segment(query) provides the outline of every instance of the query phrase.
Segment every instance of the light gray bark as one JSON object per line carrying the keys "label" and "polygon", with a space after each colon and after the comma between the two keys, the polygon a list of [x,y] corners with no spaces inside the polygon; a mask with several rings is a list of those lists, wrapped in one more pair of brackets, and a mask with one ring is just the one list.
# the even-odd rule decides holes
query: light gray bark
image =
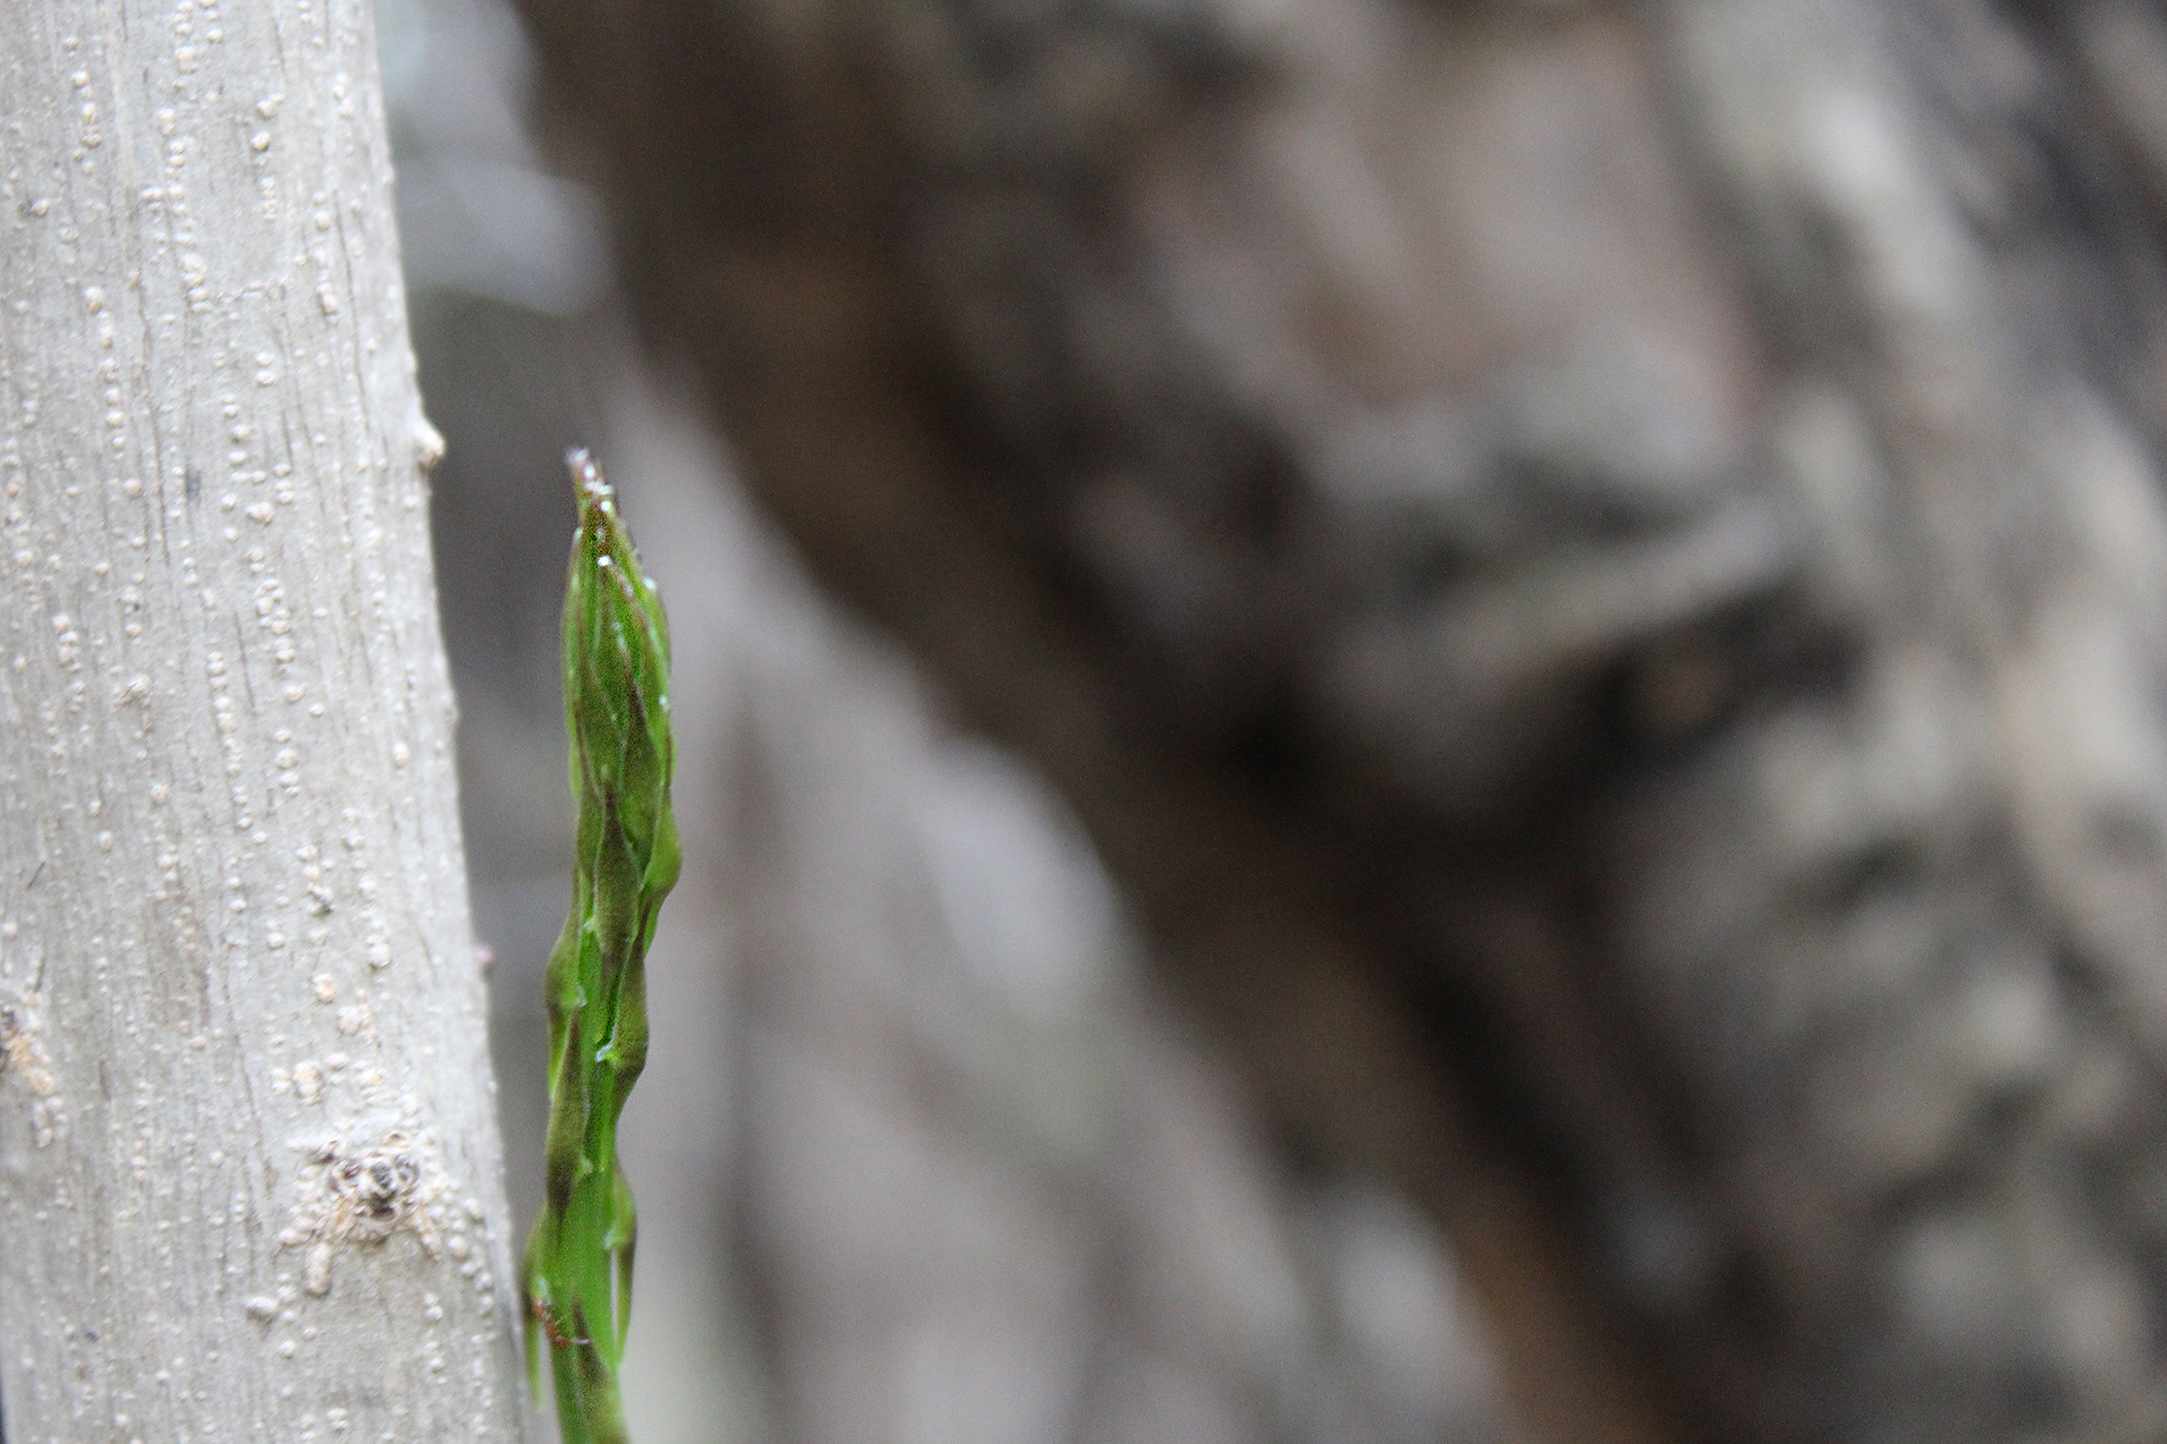
{"label": "light gray bark", "polygon": [[77,0],[12,0],[0,9],[0,893],[0,1377],[11,1444],[58,1440],[516,1439],[522,1434],[505,1201],[449,749],[453,722],[428,546],[426,472],[439,447],[418,406],[389,200],[390,175],[368,4],[146,10]]}

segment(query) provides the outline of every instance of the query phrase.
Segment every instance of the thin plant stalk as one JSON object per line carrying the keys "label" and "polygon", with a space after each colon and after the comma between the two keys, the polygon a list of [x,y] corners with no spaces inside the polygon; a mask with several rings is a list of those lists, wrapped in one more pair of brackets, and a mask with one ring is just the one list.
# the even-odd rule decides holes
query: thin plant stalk
{"label": "thin plant stalk", "polygon": [[644,572],[601,470],[584,450],[567,456],[578,511],[563,618],[563,659],[570,783],[578,813],[572,906],[546,969],[551,1056],[544,1198],[524,1256],[529,1381],[539,1390],[539,1351],[547,1346],[564,1444],[628,1444],[617,1377],[630,1315],[636,1222],[631,1192],[616,1154],[616,1131],[624,1104],[645,1063],[648,1044],[644,964],[662,902],[678,876],[681,858],[669,797],[674,758],[668,698],[669,640],[662,602]]}

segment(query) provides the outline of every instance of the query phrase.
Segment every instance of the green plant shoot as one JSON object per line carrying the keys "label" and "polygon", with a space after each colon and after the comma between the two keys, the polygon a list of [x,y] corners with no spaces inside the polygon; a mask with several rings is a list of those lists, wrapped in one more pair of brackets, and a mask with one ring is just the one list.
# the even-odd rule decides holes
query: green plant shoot
{"label": "green plant shoot", "polygon": [[551,1059],[544,1198],[525,1253],[526,1347],[530,1384],[539,1390],[538,1349],[547,1345],[565,1444],[623,1444],[627,1439],[617,1378],[629,1319],[635,1242],[634,1204],[616,1153],[616,1129],[649,1047],[643,966],[661,904],[678,876],[681,855],[669,798],[674,763],[668,693],[669,645],[663,605],[642,568],[602,472],[583,449],[567,455],[578,510],[562,625],[564,692],[577,829],[571,910],[546,967]]}

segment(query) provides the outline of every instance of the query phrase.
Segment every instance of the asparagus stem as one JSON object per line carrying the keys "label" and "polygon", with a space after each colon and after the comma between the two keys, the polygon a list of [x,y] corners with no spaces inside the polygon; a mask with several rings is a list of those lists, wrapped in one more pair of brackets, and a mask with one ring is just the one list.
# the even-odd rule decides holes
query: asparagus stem
{"label": "asparagus stem", "polygon": [[543,1204],[524,1256],[529,1380],[539,1390],[538,1352],[547,1345],[565,1444],[627,1444],[617,1376],[629,1320],[636,1227],[632,1196],[616,1155],[616,1129],[623,1105],[644,1064],[648,1043],[643,965],[661,903],[678,876],[680,857],[669,793],[674,760],[668,700],[669,646],[664,607],[641,565],[600,469],[583,449],[567,457],[578,509],[563,618],[563,659],[570,784],[578,812],[572,907],[548,963],[546,988],[550,1023],[549,1115]]}

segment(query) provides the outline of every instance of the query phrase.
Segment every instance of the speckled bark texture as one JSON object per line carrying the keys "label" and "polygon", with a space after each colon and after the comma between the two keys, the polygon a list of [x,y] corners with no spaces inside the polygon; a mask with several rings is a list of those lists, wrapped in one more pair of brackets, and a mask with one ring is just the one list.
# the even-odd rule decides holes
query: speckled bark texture
{"label": "speckled bark texture", "polygon": [[14,0],[0,8],[0,820],[0,1377],[9,1441],[517,1440],[523,1432],[501,1167],[450,760],[452,708],[435,609],[424,479],[439,447],[416,402],[371,24],[362,0],[295,6],[138,6]]}
{"label": "speckled bark texture", "polygon": [[1068,794],[1153,930],[1159,967],[1233,1043],[1262,1092],[1319,1148],[1388,1169],[1451,1229],[1527,1418],[1557,1440],[2154,1440],[2167,1431],[2167,1143],[2161,1068],[2167,1036],[2167,521],[2160,480],[2167,24],[2148,6],[1696,0],[1630,5],[1221,0],[847,0],[717,5],[527,0],[560,96],[605,175],[653,343],[687,357],[760,493],[828,583],[903,636],[975,720],[1034,755]]}

